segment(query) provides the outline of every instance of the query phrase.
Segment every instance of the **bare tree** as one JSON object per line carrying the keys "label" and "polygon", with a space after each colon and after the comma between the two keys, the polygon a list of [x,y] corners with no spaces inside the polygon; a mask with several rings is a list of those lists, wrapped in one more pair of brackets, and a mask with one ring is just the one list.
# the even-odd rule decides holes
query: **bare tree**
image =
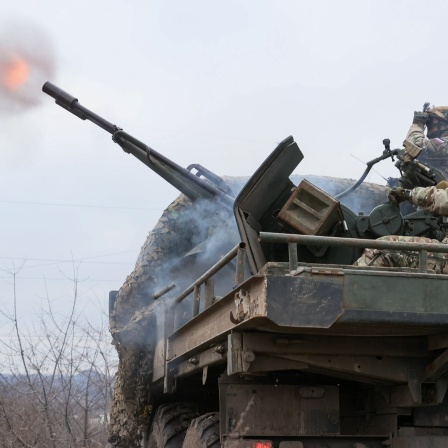
{"label": "bare tree", "polygon": [[12,274],[13,296],[13,310],[0,312],[10,329],[9,336],[0,340],[0,447],[34,447],[107,447],[109,403],[111,398],[115,368],[115,351],[110,343],[110,337],[105,319],[98,325],[91,324],[77,313],[78,285],[76,277],[73,281],[73,299],[67,313],[61,317],[54,312],[49,297],[36,315],[36,322],[29,329],[19,318],[17,310],[16,271]]}

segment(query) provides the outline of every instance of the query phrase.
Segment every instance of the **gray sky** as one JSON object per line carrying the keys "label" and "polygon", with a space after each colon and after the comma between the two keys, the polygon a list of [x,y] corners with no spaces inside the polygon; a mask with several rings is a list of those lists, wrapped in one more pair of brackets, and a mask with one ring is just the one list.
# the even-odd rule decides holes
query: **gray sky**
{"label": "gray sky", "polygon": [[[444,18],[448,16],[448,2],[435,0],[428,6],[417,0],[382,1],[230,0],[130,0],[126,1],[80,0],[75,2],[14,0],[0,3],[0,50],[16,45],[37,58],[54,58],[55,68],[51,81],[78,98],[81,103],[184,166],[197,162],[220,175],[250,175],[285,136],[293,135],[306,157],[296,172],[358,178],[365,168],[355,157],[365,162],[381,154],[383,138],[391,138],[392,147],[400,147],[415,111],[427,101],[437,105],[448,105],[446,77],[446,38]],[[0,131],[1,193],[0,307],[10,309],[13,296],[11,273],[22,266],[16,282],[20,311],[31,314],[46,295],[62,311],[74,293],[69,280],[78,269],[81,308],[93,319],[107,304],[108,290],[118,289],[133,266],[141,246],[165,207],[178,195],[174,189],[112,142],[110,135],[88,122],[83,122],[54,104],[54,100],[40,92],[41,82],[31,93],[41,104],[18,111],[0,97]],[[384,177],[396,174],[389,160],[376,167]],[[372,174],[369,180],[384,183],[380,176]]]}

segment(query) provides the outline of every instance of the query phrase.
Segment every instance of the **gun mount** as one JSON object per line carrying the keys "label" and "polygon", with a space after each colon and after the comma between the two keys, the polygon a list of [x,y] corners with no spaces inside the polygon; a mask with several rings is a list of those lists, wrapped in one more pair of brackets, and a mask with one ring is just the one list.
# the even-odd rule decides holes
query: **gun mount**
{"label": "gun mount", "polygon": [[[233,202],[218,178],[200,166],[197,177],[78,104],[76,99],[47,82],[45,89],[58,104],[81,118],[90,120],[112,134],[113,140],[186,194],[194,203],[186,203],[181,195],[164,213],[161,228],[150,234],[134,270],[118,293],[111,294],[110,328],[121,360],[111,415],[111,443],[118,447],[173,448],[319,448],[323,446],[330,448],[439,448],[447,446],[448,324],[448,277],[427,271],[428,252],[447,253],[447,244],[372,241],[385,233],[428,235],[431,227],[445,233],[436,217],[414,218],[383,202],[387,193],[383,186],[370,214],[355,213],[343,200],[360,192],[364,184],[351,188],[336,181],[336,190],[346,192],[342,195],[315,186],[310,177],[293,183],[291,173],[304,157],[292,136],[282,141],[244,186]],[[242,242],[226,233],[229,222],[209,223],[214,235],[226,240],[234,247],[228,254],[221,249],[211,254],[204,270],[203,253],[197,250],[199,204],[203,198],[228,210],[232,204]],[[364,247],[418,253],[418,268],[351,266]],[[378,160],[401,155],[387,149]],[[185,212],[181,225],[176,220],[179,211]],[[212,233],[207,230],[200,235],[205,239]]]}

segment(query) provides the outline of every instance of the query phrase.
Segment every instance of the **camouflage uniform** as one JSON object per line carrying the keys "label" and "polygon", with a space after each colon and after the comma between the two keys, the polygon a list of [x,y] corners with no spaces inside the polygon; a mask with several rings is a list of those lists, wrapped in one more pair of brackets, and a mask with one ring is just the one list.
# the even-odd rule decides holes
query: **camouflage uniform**
{"label": "camouflage uniform", "polygon": [[436,138],[427,138],[424,133],[425,125],[423,122],[414,122],[411,126],[406,137],[406,139],[410,141],[423,150],[419,158],[421,162],[429,165],[441,171],[446,178],[448,178],[448,131],[444,132]]}
{"label": "camouflage uniform", "polygon": [[[354,264],[356,266],[401,267],[418,268],[418,252],[405,252],[388,250],[372,249],[366,248],[362,255]],[[428,253],[427,271],[438,274],[448,274],[447,256],[443,254]],[[432,243],[439,244],[440,242],[429,238],[391,235],[379,238],[378,240],[387,241],[415,242],[424,243]],[[448,237],[441,242],[444,244],[448,244]]]}
{"label": "camouflage uniform", "polygon": [[424,187],[417,187],[412,190],[411,191],[409,200],[415,205],[422,207],[432,213],[443,216],[448,216],[448,189],[438,189],[436,186],[423,188]]}

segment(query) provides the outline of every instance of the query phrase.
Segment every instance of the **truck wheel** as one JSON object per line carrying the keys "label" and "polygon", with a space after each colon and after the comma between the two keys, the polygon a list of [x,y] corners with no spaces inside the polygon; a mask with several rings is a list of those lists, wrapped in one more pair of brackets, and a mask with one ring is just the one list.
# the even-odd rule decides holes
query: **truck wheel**
{"label": "truck wheel", "polygon": [[187,431],[182,448],[220,448],[220,442],[219,413],[215,412],[206,414],[194,419],[191,423]]}
{"label": "truck wheel", "polygon": [[182,446],[186,431],[193,419],[198,416],[197,406],[189,403],[174,403],[159,406],[153,420],[147,446],[149,448],[182,448]]}

